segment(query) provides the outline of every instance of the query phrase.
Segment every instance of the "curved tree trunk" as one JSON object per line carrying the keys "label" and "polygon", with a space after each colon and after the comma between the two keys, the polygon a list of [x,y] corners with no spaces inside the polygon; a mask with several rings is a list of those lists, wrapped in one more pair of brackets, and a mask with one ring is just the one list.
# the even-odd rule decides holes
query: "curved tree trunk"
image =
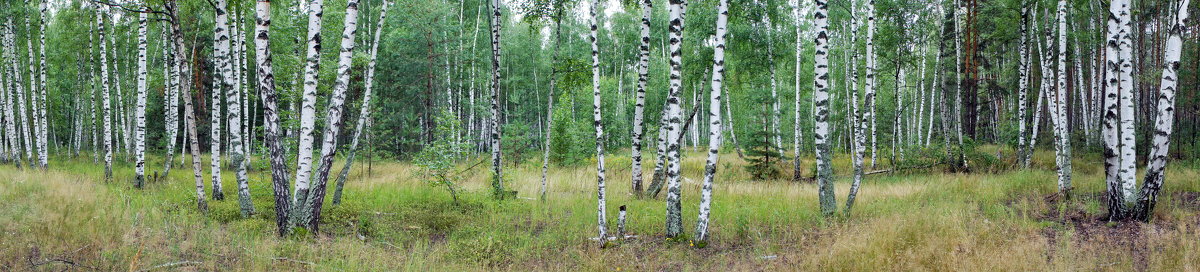
{"label": "curved tree trunk", "polygon": [[1146,172],[1131,218],[1143,221],[1148,221],[1156,204],[1159,193],[1165,178],[1165,169],[1168,159],[1168,153],[1175,115],[1175,94],[1178,83],[1178,71],[1183,44],[1181,35],[1185,29],[1188,15],[1189,0],[1182,0],[1174,7],[1177,13],[1169,30],[1169,35],[1165,47],[1165,58],[1158,98],[1156,124]]}
{"label": "curved tree trunk", "polygon": [[391,5],[391,1],[385,0],[381,7],[380,15],[374,35],[374,39],[369,50],[369,58],[364,87],[363,101],[360,110],[359,117],[346,161],[337,178],[335,191],[332,202],[336,205],[340,203],[344,185],[356,156],[362,132],[367,129],[366,122],[370,113],[370,103],[372,98],[373,84],[378,47],[386,17],[387,10]]}

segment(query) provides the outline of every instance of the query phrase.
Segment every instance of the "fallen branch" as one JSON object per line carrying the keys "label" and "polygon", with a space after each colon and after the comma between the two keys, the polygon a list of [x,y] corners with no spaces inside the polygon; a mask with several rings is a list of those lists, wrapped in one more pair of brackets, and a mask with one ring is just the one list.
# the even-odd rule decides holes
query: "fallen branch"
{"label": "fallen branch", "polygon": [[199,265],[203,263],[199,261],[188,261],[184,260],[186,261],[181,261],[162,264],[137,271],[141,272],[150,271],[155,269],[164,268],[170,268],[188,266]]}
{"label": "fallen branch", "polygon": [[900,171],[911,170],[922,169],[926,169],[934,167],[944,163],[936,163],[922,166],[904,167],[889,169],[871,171],[863,174],[865,176],[877,174],[891,173]]}
{"label": "fallen branch", "polygon": [[308,265],[310,266],[314,266],[317,264],[310,262],[298,260],[282,257],[275,257],[271,260],[278,261],[284,261],[291,262]]}
{"label": "fallen branch", "polygon": [[38,263],[30,263],[32,267],[36,267],[52,263],[61,263],[66,264],[71,266],[75,266],[87,268],[94,270],[99,270],[97,268],[77,263],[71,260],[62,258],[49,258],[43,260],[45,261]]}

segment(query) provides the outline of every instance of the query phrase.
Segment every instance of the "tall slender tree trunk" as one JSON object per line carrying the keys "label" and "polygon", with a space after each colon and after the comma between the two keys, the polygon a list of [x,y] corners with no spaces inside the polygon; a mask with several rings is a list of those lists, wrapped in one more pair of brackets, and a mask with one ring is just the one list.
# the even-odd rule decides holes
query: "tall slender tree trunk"
{"label": "tall slender tree trunk", "polygon": [[359,140],[363,131],[367,129],[366,122],[370,113],[370,104],[372,97],[373,80],[375,72],[375,66],[379,43],[386,18],[386,12],[391,5],[391,1],[385,0],[380,8],[380,15],[369,52],[369,58],[364,87],[363,101],[359,113],[359,117],[346,161],[337,178],[336,187],[332,203],[336,205],[340,203],[344,185],[353,163],[355,159],[359,144]]}
{"label": "tall slender tree trunk", "polygon": [[[555,20],[554,49],[551,66],[551,71],[547,99],[547,109],[545,127],[542,173],[540,195],[540,200],[545,201],[547,189],[547,175],[549,163],[550,143],[551,137],[554,106],[554,96],[557,90],[557,67],[554,67],[558,60],[561,41],[561,22],[563,14],[563,10],[558,10]],[[634,171],[640,171],[640,165],[636,164],[640,159],[640,152],[636,147],[633,151],[635,164]],[[634,139],[636,144],[638,139]],[[635,183],[637,177],[635,174]],[[635,127],[637,126],[635,121]]]}
{"label": "tall slender tree trunk", "polygon": [[870,142],[871,168],[875,168],[876,164],[877,150],[876,112],[875,89],[878,85],[876,73],[877,63],[874,40],[876,28],[875,15],[875,4],[874,0],[868,0],[867,5],[867,24],[868,28],[866,48],[866,91],[864,104],[866,108],[866,113],[865,122],[869,122],[869,127],[863,129],[870,131]]}
{"label": "tall slender tree trunk", "polygon": [[1121,180],[1123,199],[1128,206],[1135,199],[1136,173],[1136,138],[1135,124],[1137,112],[1135,102],[1134,91],[1138,90],[1135,84],[1139,84],[1134,77],[1133,56],[1133,40],[1131,36],[1134,32],[1129,5],[1127,4],[1121,13],[1122,17],[1120,26],[1121,34],[1118,44],[1120,48],[1119,58],[1123,60],[1123,65],[1119,67],[1121,76],[1119,100],[1120,122],[1120,155],[1121,159],[1118,173]]}
{"label": "tall slender tree trunk", "polygon": [[638,80],[636,94],[633,124],[631,157],[632,165],[632,188],[633,192],[636,196],[641,197],[643,192],[642,185],[643,181],[642,160],[642,153],[643,145],[645,100],[647,83],[648,78],[650,29],[650,22],[653,8],[653,4],[651,0],[642,0],[642,15],[640,31],[639,59],[637,68],[638,70]]}
{"label": "tall slender tree trunk", "polygon": [[667,238],[673,238],[681,234],[682,230],[681,209],[680,199],[681,195],[680,176],[680,148],[681,120],[682,114],[679,100],[681,88],[681,43],[685,8],[682,0],[669,0],[669,43],[670,55],[669,92],[667,100],[667,109],[668,115],[666,139],[667,162],[666,171],[667,190],[666,203],[666,234]]}
{"label": "tall slender tree trunk", "polygon": [[829,138],[829,121],[828,123],[830,98],[829,89],[829,36],[828,32],[829,24],[827,0],[816,0],[816,9],[814,17],[814,21],[817,32],[815,41],[814,70],[814,120],[815,124],[814,133],[814,140],[816,157],[819,200],[822,213],[826,216],[832,216],[836,211],[836,203],[832,178],[832,170]]}
{"label": "tall slender tree trunk", "polygon": [[[103,117],[103,142],[105,149],[105,153],[104,157],[105,163],[105,180],[108,181],[112,179],[112,159],[113,155],[112,122],[109,87],[109,77],[108,70],[109,64],[105,28],[105,22],[106,12],[97,10],[97,29],[99,37],[100,48],[101,84],[102,109]],[[19,85],[16,90],[20,91]],[[24,111],[23,106],[20,111]]]}
{"label": "tall slender tree trunk", "polygon": [[793,181],[798,181],[802,179],[802,162],[801,149],[802,127],[801,122],[802,118],[801,105],[801,81],[803,42],[804,37],[800,21],[802,17],[801,10],[800,1],[794,9],[793,15],[796,19],[797,24],[795,27],[796,36],[795,47],[795,58],[794,111],[795,115],[793,127],[793,150],[794,154],[793,163]]}
{"label": "tall slender tree trunk", "polygon": [[137,97],[135,115],[136,129],[134,130],[135,152],[135,174],[134,187],[139,189],[143,187],[145,180],[145,138],[146,122],[145,118],[146,98],[146,82],[147,70],[146,66],[147,52],[147,13],[138,13],[138,29],[137,74]]}
{"label": "tall slender tree trunk", "polygon": [[303,88],[302,103],[300,110],[300,124],[298,138],[298,152],[296,176],[296,184],[293,196],[293,213],[288,219],[292,221],[289,225],[298,226],[305,223],[301,221],[304,206],[310,192],[310,175],[312,174],[313,132],[316,120],[316,97],[320,59],[321,37],[321,22],[323,14],[323,0],[309,0],[308,5],[303,9],[307,11],[308,20],[306,56],[303,80],[304,84]]}
{"label": "tall slender tree trunk", "polygon": [[343,32],[341,38],[341,50],[338,57],[337,68],[337,74],[325,117],[326,121],[322,142],[321,155],[318,167],[314,177],[312,190],[304,204],[303,219],[308,229],[315,232],[319,230],[319,219],[326,191],[327,180],[333,163],[333,158],[337,150],[337,141],[340,130],[343,124],[342,118],[345,95],[349,88],[350,72],[357,28],[358,6],[358,0],[347,1]]}
{"label": "tall slender tree trunk", "polygon": [[1123,118],[1124,111],[1117,110],[1119,106],[1127,100],[1129,90],[1124,88],[1131,85],[1125,72],[1131,65],[1128,54],[1122,51],[1129,48],[1128,41],[1124,39],[1127,35],[1124,31],[1123,25],[1130,8],[1129,0],[1111,0],[1107,25],[1106,67],[1103,105],[1104,109],[1102,136],[1104,144],[1105,167],[1109,217],[1110,221],[1125,220],[1127,211],[1125,188],[1128,181],[1125,177],[1133,175],[1124,173],[1123,162],[1125,158],[1121,153],[1121,145],[1125,142],[1122,138],[1121,122]]}
{"label": "tall slender tree trunk", "polygon": [[713,71],[711,82],[709,109],[709,130],[708,151],[706,161],[704,181],[701,194],[701,199],[696,229],[696,240],[701,242],[701,246],[707,241],[710,211],[712,203],[712,193],[719,156],[719,149],[722,141],[721,102],[723,80],[725,69],[725,56],[728,16],[728,5],[727,0],[718,0],[715,40],[716,44],[714,51]]}
{"label": "tall slender tree trunk", "polygon": [[[228,74],[225,67],[229,51],[229,45],[227,29],[228,15],[223,0],[216,8],[213,43],[214,77],[210,94],[211,103],[210,108],[210,167],[212,187],[212,198],[219,201],[224,199],[221,168],[222,132],[222,98],[231,86],[225,81]],[[233,111],[234,107],[228,107],[228,110]],[[232,128],[233,124],[225,124]]]}
{"label": "tall slender tree trunk", "polygon": [[589,39],[591,43],[593,105],[593,112],[596,142],[598,199],[598,237],[602,248],[607,244],[606,193],[606,182],[604,154],[604,134],[602,122],[601,104],[602,102],[600,90],[600,67],[597,22],[597,14],[600,1],[593,0],[589,11],[590,17],[590,34]]}
{"label": "tall slender tree trunk", "polygon": [[500,198],[504,198],[507,193],[504,190],[501,156],[500,109],[499,101],[500,87],[500,69],[501,65],[500,60],[501,50],[500,43],[502,26],[501,24],[502,20],[500,4],[500,0],[489,0],[492,16],[490,17],[491,45],[492,52],[491,59],[492,66],[490,87],[491,91],[491,106],[490,135],[489,144],[491,147],[493,170],[492,185],[495,197]]}
{"label": "tall slender tree trunk", "polygon": [[1068,100],[1066,98],[1068,90],[1067,81],[1067,47],[1066,43],[1067,27],[1067,0],[1059,0],[1058,7],[1058,64],[1057,87],[1055,93],[1055,114],[1058,121],[1056,125],[1058,153],[1059,160],[1058,171],[1059,178],[1058,182],[1060,193],[1069,198],[1072,186],[1071,183],[1071,154],[1070,138],[1067,115]]}
{"label": "tall slender tree trunk", "polygon": [[1023,167],[1028,167],[1025,154],[1033,151],[1026,148],[1025,141],[1027,117],[1026,119],[1028,99],[1027,96],[1029,79],[1030,65],[1031,58],[1028,52],[1027,45],[1027,39],[1028,17],[1030,10],[1028,7],[1023,7],[1021,11],[1021,19],[1019,29],[1019,37],[1018,54],[1020,59],[1019,68],[1018,93],[1017,103],[1018,105],[1018,129],[1017,156]]}
{"label": "tall slender tree trunk", "polygon": [[39,166],[44,170],[48,168],[48,125],[47,112],[50,105],[47,101],[46,56],[45,32],[47,9],[47,0],[42,0],[39,4],[39,64],[38,68],[39,86],[40,93],[39,97],[41,106],[38,113],[40,122],[39,123],[40,136],[39,143]]}
{"label": "tall slender tree trunk", "polygon": [[1157,104],[1157,116],[1155,120],[1155,131],[1152,141],[1146,173],[1131,218],[1143,221],[1148,221],[1156,204],[1165,176],[1164,170],[1168,161],[1170,138],[1173,131],[1173,125],[1175,118],[1175,94],[1178,83],[1178,71],[1183,44],[1182,35],[1185,29],[1188,16],[1189,0],[1180,0],[1175,7],[1176,14],[1168,31],[1169,35],[1165,47],[1165,58]]}
{"label": "tall slender tree trunk", "polygon": [[[231,49],[231,44],[237,45],[236,38],[231,38],[230,26],[226,0],[216,0],[216,32],[214,53],[216,57],[218,70],[215,84],[220,86],[219,90],[224,90],[227,109],[226,117],[229,136],[229,160],[234,168],[238,186],[238,197],[241,216],[248,217],[256,212],[250,198],[244,142],[242,123],[242,116],[243,112],[239,79],[239,74],[236,67],[240,67],[238,56],[240,55],[237,49]],[[214,170],[219,169],[217,164],[214,164]],[[231,24],[236,28],[237,24]]]}
{"label": "tall slender tree trunk", "polygon": [[[279,236],[283,236],[289,232],[289,222],[292,206],[288,168],[283,145],[281,141],[281,128],[277,100],[270,48],[270,41],[271,9],[269,0],[256,2],[255,46],[257,84],[258,93],[263,97],[264,130],[265,142],[269,150],[274,197],[276,221]],[[386,10],[386,4],[382,9]],[[366,83],[370,85],[370,79]],[[367,87],[368,93],[371,87]]]}

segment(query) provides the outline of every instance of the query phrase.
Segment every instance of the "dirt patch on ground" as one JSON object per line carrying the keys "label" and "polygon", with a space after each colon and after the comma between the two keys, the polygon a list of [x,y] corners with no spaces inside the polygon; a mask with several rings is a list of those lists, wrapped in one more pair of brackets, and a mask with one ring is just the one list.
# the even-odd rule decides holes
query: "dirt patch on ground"
{"label": "dirt patch on ground", "polygon": [[1059,193],[1043,197],[1043,208],[1036,218],[1040,221],[1057,223],[1044,227],[1041,233],[1047,240],[1049,252],[1047,261],[1053,261],[1056,252],[1064,242],[1062,239],[1069,239],[1070,247],[1075,248],[1091,248],[1098,247],[1123,249],[1132,256],[1134,267],[1140,271],[1147,267],[1147,259],[1150,249],[1147,245],[1144,238],[1147,231],[1154,231],[1174,227],[1161,224],[1147,224],[1139,222],[1108,222],[1106,211],[1094,212],[1089,212],[1088,206],[1097,203],[1107,203],[1107,196],[1101,192],[1074,195],[1071,199],[1065,199]]}

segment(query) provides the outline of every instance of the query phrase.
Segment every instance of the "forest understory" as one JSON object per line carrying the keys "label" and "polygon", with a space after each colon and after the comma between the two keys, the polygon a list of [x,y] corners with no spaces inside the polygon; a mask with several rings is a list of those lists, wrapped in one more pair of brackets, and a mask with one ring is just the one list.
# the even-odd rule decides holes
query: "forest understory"
{"label": "forest understory", "polygon": [[[708,246],[697,250],[686,236],[667,240],[660,230],[664,223],[662,199],[638,199],[630,192],[628,167],[610,167],[610,206],[628,206],[628,238],[602,250],[586,237],[595,231],[594,167],[559,167],[550,169],[547,201],[538,201],[540,162],[531,160],[510,165],[509,186],[518,192],[518,198],[497,202],[490,197],[488,169],[472,168],[458,184],[461,188],[457,205],[443,188],[432,186],[413,174],[417,167],[405,162],[374,162],[351,171],[343,204],[329,205],[319,234],[295,233],[281,240],[276,235],[269,178],[263,160],[255,157],[250,170],[252,198],[260,213],[241,219],[236,198],[210,202],[209,214],[196,211],[188,171],[174,171],[170,177],[150,180],[141,191],[129,185],[134,173],[130,167],[117,167],[112,182],[104,182],[102,167],[83,154],[74,159],[59,156],[49,172],[0,166],[0,219],[0,271],[216,271],[223,270],[256,271],[306,270],[327,271],[530,271],[826,270],[1045,271],[1192,271],[1200,269],[1200,182],[1195,162],[1182,161],[1169,168],[1164,193],[1151,223],[1107,223],[1104,196],[1104,173],[1097,154],[1079,153],[1075,160],[1076,189],[1070,200],[1057,195],[1052,151],[1038,151],[1029,170],[1009,170],[969,174],[948,174],[938,167],[868,176],[862,184],[860,204],[852,216],[823,217],[817,207],[815,184],[785,180],[756,181],[740,170],[747,162],[726,155],[719,174]],[[696,206],[704,164],[703,152],[690,152],[683,159],[684,225],[693,227]],[[850,156],[841,153],[833,159],[838,195],[846,195],[851,167]],[[613,165],[628,165],[627,150],[606,158]],[[459,162],[461,170],[488,158],[479,157]],[[989,146],[980,149],[1011,156],[1012,151]]]}

